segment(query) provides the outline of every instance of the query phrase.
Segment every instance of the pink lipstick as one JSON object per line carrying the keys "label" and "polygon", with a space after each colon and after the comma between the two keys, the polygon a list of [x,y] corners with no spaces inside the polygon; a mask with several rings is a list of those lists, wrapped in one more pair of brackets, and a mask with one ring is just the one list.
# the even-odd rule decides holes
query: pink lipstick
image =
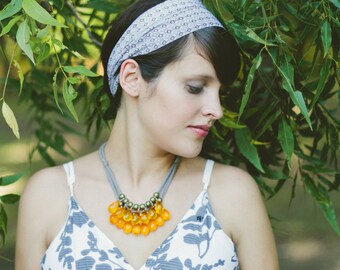
{"label": "pink lipstick", "polygon": [[208,135],[210,127],[209,125],[196,125],[194,126],[189,126],[189,127],[197,136],[201,138],[205,138]]}

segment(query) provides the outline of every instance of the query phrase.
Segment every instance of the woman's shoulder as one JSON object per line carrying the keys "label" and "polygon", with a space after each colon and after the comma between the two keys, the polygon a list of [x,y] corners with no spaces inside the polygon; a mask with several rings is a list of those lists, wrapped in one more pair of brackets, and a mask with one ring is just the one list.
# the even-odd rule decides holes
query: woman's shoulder
{"label": "woman's shoulder", "polygon": [[215,186],[225,192],[231,193],[237,195],[237,196],[248,195],[247,193],[252,192],[258,192],[258,187],[255,180],[249,173],[242,169],[238,167],[223,164],[215,162],[214,168],[212,176],[211,186],[213,187]]}
{"label": "woman's shoulder", "polygon": [[215,162],[208,191],[209,195],[209,199],[215,214],[225,232],[230,235],[233,240],[237,242],[242,226],[241,224],[248,223],[249,211],[253,211],[253,213],[257,213],[261,212],[261,214],[253,217],[252,221],[256,220],[263,217],[263,202],[261,194],[256,182],[251,175],[242,169],[234,166],[226,165]]}

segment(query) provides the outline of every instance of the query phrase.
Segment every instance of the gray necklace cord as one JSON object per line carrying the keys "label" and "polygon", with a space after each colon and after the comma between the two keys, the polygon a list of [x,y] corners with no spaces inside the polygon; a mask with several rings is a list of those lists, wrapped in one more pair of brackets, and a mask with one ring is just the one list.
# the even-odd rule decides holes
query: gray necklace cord
{"label": "gray necklace cord", "polygon": [[[119,195],[122,194],[121,190],[118,186],[117,181],[111,168],[110,167],[108,162],[105,156],[105,152],[104,152],[106,144],[107,143],[105,143],[100,146],[99,151],[99,155],[105,170],[107,177],[112,188],[117,198],[119,199]],[[165,195],[173,179],[174,175],[177,170],[178,166],[180,162],[180,157],[176,156],[175,159],[168,172],[164,179],[163,183],[158,192],[161,198]]]}

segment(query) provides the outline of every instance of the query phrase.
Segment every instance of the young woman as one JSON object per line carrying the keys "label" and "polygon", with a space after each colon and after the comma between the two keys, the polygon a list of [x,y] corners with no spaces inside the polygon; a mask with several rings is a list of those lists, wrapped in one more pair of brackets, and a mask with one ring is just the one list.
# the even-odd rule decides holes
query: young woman
{"label": "young woman", "polygon": [[276,249],[268,217],[256,184],[248,174],[240,169],[215,163],[199,156],[203,142],[215,120],[222,117],[219,95],[220,89],[233,81],[239,68],[239,56],[235,42],[213,15],[207,11],[199,0],[173,0],[161,1],[139,0],[115,21],[104,42],[102,58],[105,69],[105,82],[117,105],[116,119],[107,142],[99,150],[64,165],[40,171],[30,179],[21,198],[17,239],[16,270],[49,269],[163,269],[211,269],[274,270],[278,269]]}

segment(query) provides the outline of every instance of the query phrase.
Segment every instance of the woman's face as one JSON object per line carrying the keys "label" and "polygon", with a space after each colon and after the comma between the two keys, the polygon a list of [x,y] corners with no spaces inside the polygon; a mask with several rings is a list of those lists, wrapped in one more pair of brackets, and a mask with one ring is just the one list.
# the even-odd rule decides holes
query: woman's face
{"label": "woman's face", "polygon": [[222,116],[222,112],[219,97],[219,90],[221,86],[212,64],[196,51],[193,45],[187,49],[181,59],[166,66],[161,74],[156,81],[148,84],[148,89],[141,93],[138,102],[138,116],[143,131],[150,143],[168,152],[185,157],[195,157],[200,153],[203,141],[214,121]]}

